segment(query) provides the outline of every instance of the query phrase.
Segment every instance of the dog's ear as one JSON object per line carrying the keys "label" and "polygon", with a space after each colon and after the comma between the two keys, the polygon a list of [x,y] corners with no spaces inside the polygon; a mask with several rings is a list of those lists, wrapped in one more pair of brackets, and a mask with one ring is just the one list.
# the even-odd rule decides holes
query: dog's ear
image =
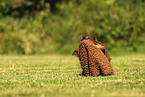
{"label": "dog's ear", "polygon": [[74,51],[72,54],[73,55],[75,55],[79,57],[79,49],[75,50]]}

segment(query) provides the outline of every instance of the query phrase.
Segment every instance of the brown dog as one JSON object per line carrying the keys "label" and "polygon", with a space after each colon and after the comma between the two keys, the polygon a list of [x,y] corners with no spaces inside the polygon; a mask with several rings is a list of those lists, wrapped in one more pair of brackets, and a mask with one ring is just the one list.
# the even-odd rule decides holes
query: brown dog
{"label": "brown dog", "polygon": [[81,40],[81,41],[79,45],[79,57],[81,65],[83,72],[82,70],[82,75],[87,76],[98,76],[100,75],[105,76],[114,74],[113,68],[109,61],[108,60],[106,56],[103,55],[105,54],[101,51],[102,47],[103,47],[104,50],[104,47],[102,45],[101,49],[98,46],[97,48],[95,43],[94,45],[94,42],[89,39],[85,39]]}
{"label": "brown dog", "polygon": [[[93,40],[93,42],[96,46],[96,47],[101,49],[101,50],[110,62],[111,60],[111,59],[109,55],[106,50],[105,45],[104,47],[100,41],[99,41],[94,37],[90,39],[92,42]],[[75,50],[74,51],[72,54],[73,55],[75,55],[79,57],[79,49]],[[87,39],[88,39],[88,35],[87,37],[84,38]],[[82,40],[82,39],[81,38],[81,40]]]}

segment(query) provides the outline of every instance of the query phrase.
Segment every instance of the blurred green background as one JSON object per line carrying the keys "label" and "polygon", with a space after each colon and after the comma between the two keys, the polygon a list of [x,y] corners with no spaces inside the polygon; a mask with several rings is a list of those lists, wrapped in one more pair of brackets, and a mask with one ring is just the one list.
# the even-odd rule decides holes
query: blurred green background
{"label": "blurred green background", "polygon": [[102,42],[108,49],[109,53],[132,52],[142,52],[145,48],[145,0],[0,0],[0,54],[59,54],[57,53],[66,54],[71,54],[73,50],[77,49],[80,41],[81,36],[85,35],[92,36],[96,36],[98,40]]}

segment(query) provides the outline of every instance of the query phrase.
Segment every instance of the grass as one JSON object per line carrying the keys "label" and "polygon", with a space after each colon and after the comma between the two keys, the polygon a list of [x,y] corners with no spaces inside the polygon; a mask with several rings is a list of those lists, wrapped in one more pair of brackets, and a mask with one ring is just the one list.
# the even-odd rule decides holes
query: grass
{"label": "grass", "polygon": [[115,74],[111,76],[88,77],[80,76],[78,75],[82,72],[79,62],[78,58],[76,57],[64,55],[37,55],[33,56],[27,55],[15,56],[11,55],[1,55],[0,58],[0,97],[13,97],[22,96],[31,97],[29,96],[38,97],[92,97],[120,96],[134,96],[138,97],[141,96],[145,96],[145,55],[143,54],[134,54],[130,55],[112,56],[112,62],[111,62],[115,72]]}

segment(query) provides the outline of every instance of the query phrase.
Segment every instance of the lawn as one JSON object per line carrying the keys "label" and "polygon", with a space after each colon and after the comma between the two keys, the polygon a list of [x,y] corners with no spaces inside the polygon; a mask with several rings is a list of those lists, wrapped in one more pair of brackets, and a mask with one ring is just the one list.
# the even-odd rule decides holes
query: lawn
{"label": "lawn", "polygon": [[79,60],[77,57],[66,55],[16,55],[18,56],[12,55],[0,55],[0,97],[6,96],[11,97],[23,96],[30,97],[30,96],[37,97],[90,97],[94,97],[119,96],[137,96],[135,97],[143,96],[145,97],[145,54],[131,54],[126,55],[121,55],[119,56],[115,55],[110,57],[112,57],[112,61],[111,62],[115,72],[115,74],[111,76],[88,77],[80,76],[78,75],[82,72],[80,65]]}

